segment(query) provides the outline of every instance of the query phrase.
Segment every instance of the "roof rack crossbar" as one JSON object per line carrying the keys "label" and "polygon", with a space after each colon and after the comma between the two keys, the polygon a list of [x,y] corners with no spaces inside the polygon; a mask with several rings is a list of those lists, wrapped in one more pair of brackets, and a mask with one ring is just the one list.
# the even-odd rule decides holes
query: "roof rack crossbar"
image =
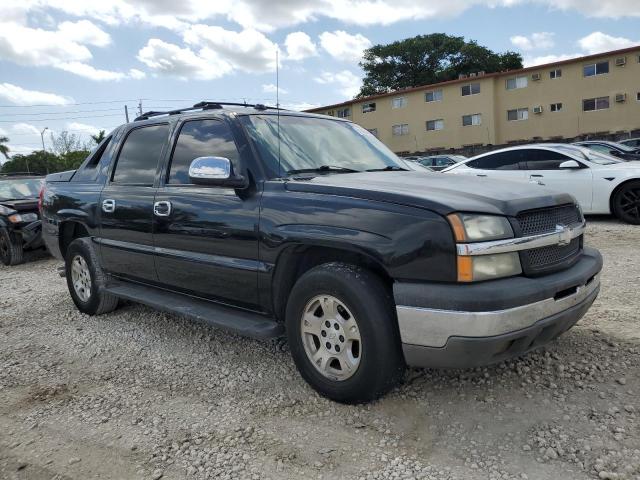
{"label": "roof rack crossbar", "polygon": [[167,111],[148,111],[137,117],[136,117],[134,121],[146,120],[155,116],[170,115],[174,115],[195,110],[221,109],[225,106],[232,106],[251,107],[257,110],[268,110],[266,109],[285,110],[281,108],[260,104],[253,104],[233,102],[225,102],[203,101],[193,105],[192,107],[189,107]]}

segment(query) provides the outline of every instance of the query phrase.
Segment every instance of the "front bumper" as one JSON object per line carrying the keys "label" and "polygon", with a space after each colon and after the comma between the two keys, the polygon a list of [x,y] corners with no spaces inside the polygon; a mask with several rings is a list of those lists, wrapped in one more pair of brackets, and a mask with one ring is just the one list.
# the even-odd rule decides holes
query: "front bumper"
{"label": "front bumper", "polygon": [[22,237],[23,243],[23,248],[28,249],[30,248],[35,249],[43,246],[42,233],[42,224],[41,220],[37,220],[21,227],[21,229],[14,231]]}
{"label": "front bumper", "polygon": [[602,258],[597,250],[585,249],[579,261],[569,269],[539,278],[516,277],[475,284],[409,284],[397,283],[394,287],[397,314],[404,355],[408,365],[425,367],[458,368],[472,367],[494,363],[519,355],[545,344],[571,328],[587,311],[597,296],[600,285],[599,273],[602,267]]}

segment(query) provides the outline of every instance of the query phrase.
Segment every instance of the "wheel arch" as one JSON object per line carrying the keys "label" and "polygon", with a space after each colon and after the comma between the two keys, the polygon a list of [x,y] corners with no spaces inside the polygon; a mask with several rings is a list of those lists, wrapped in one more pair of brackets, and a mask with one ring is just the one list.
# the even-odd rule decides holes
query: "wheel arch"
{"label": "wheel arch", "polygon": [[291,289],[300,277],[312,268],[326,263],[337,262],[345,263],[363,267],[379,276],[390,291],[392,290],[393,279],[380,261],[371,255],[363,251],[337,247],[330,247],[321,245],[304,243],[288,246],[278,256],[272,277],[271,290],[271,299],[274,315],[280,321],[284,320],[286,307]]}
{"label": "wheel arch", "polygon": [[84,237],[90,237],[89,229],[81,222],[75,220],[63,221],[59,226],[59,247],[63,258],[66,258],[66,254],[68,247],[73,240]]}
{"label": "wheel arch", "polygon": [[629,177],[631,178],[626,178],[617,185],[615,187],[612,191],[609,198],[609,209],[611,214],[614,215],[614,206],[613,202],[615,197],[620,190],[630,182],[640,182],[640,177]]}

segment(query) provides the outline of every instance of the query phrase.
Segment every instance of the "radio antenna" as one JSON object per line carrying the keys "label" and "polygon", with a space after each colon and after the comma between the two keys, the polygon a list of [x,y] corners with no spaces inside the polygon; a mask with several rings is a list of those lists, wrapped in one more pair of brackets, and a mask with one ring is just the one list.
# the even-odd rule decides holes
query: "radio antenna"
{"label": "radio antenna", "polygon": [[279,88],[279,46],[276,46],[276,98],[277,120],[277,125],[278,147],[278,171],[279,177],[282,177],[281,160],[280,131],[280,119]]}

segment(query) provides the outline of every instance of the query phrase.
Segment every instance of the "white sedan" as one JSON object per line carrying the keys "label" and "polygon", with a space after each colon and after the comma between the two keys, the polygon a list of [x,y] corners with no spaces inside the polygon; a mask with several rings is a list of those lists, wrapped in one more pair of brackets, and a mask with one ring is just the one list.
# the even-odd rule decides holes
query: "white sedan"
{"label": "white sedan", "polygon": [[585,214],[607,214],[612,213],[622,221],[634,224],[640,224],[640,162],[636,161],[626,162],[605,154],[574,145],[560,144],[532,144],[498,150],[476,156],[445,169],[443,173],[471,175],[509,180],[532,181],[556,190],[572,194],[578,201]]}

